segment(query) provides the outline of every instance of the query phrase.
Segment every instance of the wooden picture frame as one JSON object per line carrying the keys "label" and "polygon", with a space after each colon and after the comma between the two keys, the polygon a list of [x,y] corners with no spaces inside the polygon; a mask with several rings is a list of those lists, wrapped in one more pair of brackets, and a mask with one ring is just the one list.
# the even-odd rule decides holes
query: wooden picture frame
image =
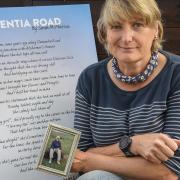
{"label": "wooden picture frame", "polygon": [[69,175],[74,156],[76,151],[77,147],[80,137],[80,132],[73,129],[50,123],[48,126],[47,131],[45,135],[43,143],[39,157],[37,165],[37,169],[40,170],[57,175],[63,176],[67,177]]}

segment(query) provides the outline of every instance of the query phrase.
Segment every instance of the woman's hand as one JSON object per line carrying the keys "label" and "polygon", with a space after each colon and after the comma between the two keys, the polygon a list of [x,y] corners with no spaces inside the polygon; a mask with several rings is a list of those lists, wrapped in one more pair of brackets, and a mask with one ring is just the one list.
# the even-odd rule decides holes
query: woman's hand
{"label": "woman's hand", "polygon": [[133,136],[132,139],[132,143],[131,150],[135,155],[139,155],[150,161],[154,163],[160,163],[167,160],[171,157],[174,156],[174,153],[177,149],[180,144],[180,140],[176,140],[169,137],[168,135],[160,133],[153,133],[149,134],[146,134]]}
{"label": "woman's hand", "polygon": [[73,163],[71,169],[72,172],[83,172],[84,170],[87,159],[87,155],[86,154],[88,153],[78,150],[77,149],[75,157],[73,161]]}
{"label": "woman's hand", "polygon": [[88,162],[89,158],[93,156],[93,157],[97,154],[102,155],[118,157],[122,157],[126,156],[120,151],[118,144],[113,144],[115,145],[111,145],[103,147],[92,148],[88,150],[85,152],[78,150],[76,152],[75,159],[74,157],[73,163],[71,169],[72,172],[84,172],[88,171],[89,165],[88,167]]}

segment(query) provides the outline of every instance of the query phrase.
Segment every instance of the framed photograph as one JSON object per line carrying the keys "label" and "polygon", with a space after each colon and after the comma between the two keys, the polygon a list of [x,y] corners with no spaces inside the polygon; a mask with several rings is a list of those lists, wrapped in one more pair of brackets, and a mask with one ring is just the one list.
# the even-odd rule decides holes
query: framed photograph
{"label": "framed photograph", "polygon": [[73,160],[77,147],[80,137],[80,132],[73,129],[54,124],[50,123],[48,127],[47,132],[45,136],[40,154],[38,161],[37,168],[38,170],[42,170],[51,173],[58,175],[64,176],[68,176],[70,171]]}

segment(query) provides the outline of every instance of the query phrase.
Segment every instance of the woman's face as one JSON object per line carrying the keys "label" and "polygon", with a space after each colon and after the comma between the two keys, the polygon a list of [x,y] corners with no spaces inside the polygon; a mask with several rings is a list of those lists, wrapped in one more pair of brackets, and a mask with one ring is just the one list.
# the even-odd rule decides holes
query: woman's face
{"label": "woman's face", "polygon": [[154,27],[146,25],[145,25],[143,21],[139,19],[134,19],[136,20],[128,21],[120,21],[116,24],[113,26],[108,26],[107,31],[107,46],[110,53],[115,57],[116,57],[119,62],[126,63],[136,63],[143,60],[147,60],[144,62],[148,61],[151,54],[151,47],[154,39],[157,34],[158,36],[158,26]]}

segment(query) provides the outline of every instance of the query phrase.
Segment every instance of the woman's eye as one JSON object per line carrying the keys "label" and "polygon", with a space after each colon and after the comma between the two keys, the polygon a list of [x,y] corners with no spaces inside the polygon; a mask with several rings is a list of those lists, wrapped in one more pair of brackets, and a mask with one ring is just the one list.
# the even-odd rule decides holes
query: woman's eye
{"label": "woman's eye", "polygon": [[121,29],[121,26],[119,25],[115,25],[110,27],[112,28],[110,29]]}
{"label": "woman's eye", "polygon": [[145,26],[142,24],[144,23],[137,22],[133,24],[133,27],[137,28]]}

